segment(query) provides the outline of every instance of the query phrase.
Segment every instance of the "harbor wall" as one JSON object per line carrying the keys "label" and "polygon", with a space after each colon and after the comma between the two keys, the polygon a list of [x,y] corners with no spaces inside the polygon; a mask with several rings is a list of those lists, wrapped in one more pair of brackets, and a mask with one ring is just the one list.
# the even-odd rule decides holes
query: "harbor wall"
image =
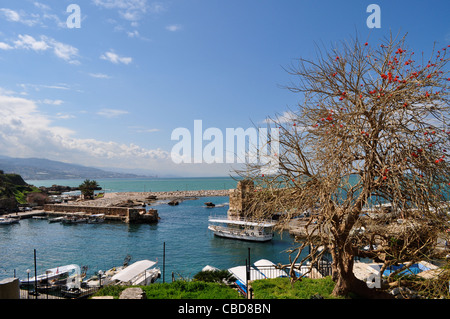
{"label": "harbor wall", "polygon": [[159,218],[157,212],[157,210],[151,209],[147,212],[145,208],[110,207],[88,206],[67,205],[59,204],[45,204],[44,207],[44,211],[48,212],[59,213],[68,213],[83,212],[89,214],[105,214],[106,218],[110,217],[110,219],[119,219],[123,221],[128,223],[135,222],[157,222]]}
{"label": "harbor wall", "polygon": [[83,212],[90,214],[97,214],[114,215],[116,216],[127,217],[129,208],[121,207],[108,207],[86,206],[71,205],[51,204],[44,204],[44,211],[62,212],[66,213]]}

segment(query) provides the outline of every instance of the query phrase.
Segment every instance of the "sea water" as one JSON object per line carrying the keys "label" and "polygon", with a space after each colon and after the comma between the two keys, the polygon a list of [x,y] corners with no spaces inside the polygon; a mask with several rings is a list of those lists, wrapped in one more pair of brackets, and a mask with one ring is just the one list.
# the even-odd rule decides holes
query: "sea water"
{"label": "sea water", "polygon": [[[96,179],[97,182],[102,189],[102,191],[109,192],[152,192],[175,191],[209,190],[234,189],[237,185],[237,179],[230,177],[206,177],[204,178],[156,178],[152,179],[146,178],[124,179]],[[62,180],[26,180],[27,183],[38,187],[43,186],[48,187],[54,185],[59,185],[75,187],[79,186],[85,180],[79,179],[66,179]]]}
{"label": "sea water", "polygon": [[[150,225],[146,224],[141,225],[107,221],[100,224],[84,224],[66,225],[59,223],[50,223],[46,220],[34,219],[24,219],[18,224],[0,226],[0,280],[14,275],[22,279],[26,278],[28,268],[34,276],[34,249],[36,249],[38,275],[47,269],[69,264],[76,264],[80,266],[88,266],[88,277],[100,270],[104,271],[116,266],[121,266],[127,254],[132,257],[131,263],[142,259],[157,260],[162,273],[165,264],[164,280],[169,283],[172,279],[172,275],[177,279],[181,278],[190,279],[205,266],[209,265],[222,269],[245,265],[250,253],[250,263],[262,258],[278,263],[286,264],[290,261],[286,250],[294,245],[293,237],[286,232],[276,233],[272,241],[260,243],[215,237],[208,229],[208,219],[209,215],[226,216],[228,208],[229,197],[205,197],[192,200],[183,201],[177,206],[170,206],[164,202],[146,207],[157,209],[160,219],[158,223]],[[159,183],[152,180],[120,180],[100,181],[100,185],[108,185],[113,192],[122,189],[129,191],[137,191],[145,185],[148,191],[158,191],[179,190],[183,184],[188,190],[199,189],[222,189],[224,183],[226,188],[236,188],[236,181],[229,178],[212,178],[188,179],[164,179],[164,183]],[[57,184],[62,185],[77,185],[78,181],[64,180],[55,181],[34,181],[36,186]],[[205,202],[212,202],[220,207],[209,208],[204,205]]]}

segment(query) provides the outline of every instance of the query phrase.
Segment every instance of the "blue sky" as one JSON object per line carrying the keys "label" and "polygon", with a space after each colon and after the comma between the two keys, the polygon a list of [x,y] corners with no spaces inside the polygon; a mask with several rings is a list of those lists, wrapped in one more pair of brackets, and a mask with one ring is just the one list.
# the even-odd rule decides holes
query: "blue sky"
{"label": "blue sky", "polygon": [[[176,142],[171,140],[171,132],[179,126],[193,130],[194,120],[203,120],[203,128],[248,128],[263,122],[265,118],[294,108],[300,97],[282,88],[292,80],[283,68],[300,58],[314,58],[315,44],[330,48],[334,43],[351,38],[358,32],[360,38],[375,44],[390,33],[408,33],[407,43],[417,51],[429,51],[435,42],[446,46],[450,41],[450,26],[448,18],[450,1],[376,1],[352,0],[342,1],[260,0],[181,0],[163,1],[141,0],[1,0],[0,8],[0,155],[19,157],[40,157],[98,167],[112,167],[151,172],[159,175],[212,176],[227,175],[230,167],[224,164],[174,164],[170,158],[170,150]],[[381,28],[369,29],[366,24],[368,4],[378,4],[381,10]],[[77,4],[81,10],[81,28],[68,28],[66,21],[70,14],[66,10],[70,4]]]}

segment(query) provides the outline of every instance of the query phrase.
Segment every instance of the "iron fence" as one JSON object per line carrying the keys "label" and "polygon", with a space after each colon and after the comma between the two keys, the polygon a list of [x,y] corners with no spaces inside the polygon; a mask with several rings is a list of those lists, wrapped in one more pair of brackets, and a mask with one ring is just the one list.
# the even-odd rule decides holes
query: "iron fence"
{"label": "iron fence", "polygon": [[80,299],[87,298],[97,292],[101,287],[90,287],[82,288],[75,290],[68,291],[63,289],[62,287],[47,289],[44,287],[38,287],[36,290],[34,286],[20,287],[20,299]]}

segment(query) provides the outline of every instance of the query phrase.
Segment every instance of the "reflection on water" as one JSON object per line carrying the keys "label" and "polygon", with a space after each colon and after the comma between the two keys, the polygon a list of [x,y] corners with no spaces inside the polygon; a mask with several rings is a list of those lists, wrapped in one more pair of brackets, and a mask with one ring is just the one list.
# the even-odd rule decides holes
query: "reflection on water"
{"label": "reflection on water", "polygon": [[277,232],[272,241],[263,243],[242,241],[216,237],[207,229],[209,215],[226,215],[228,206],[213,208],[204,208],[204,202],[224,203],[228,202],[228,197],[211,197],[181,202],[179,206],[157,205],[160,222],[153,225],[139,224],[131,225],[120,222],[106,222],[99,224],[83,224],[65,225],[37,219],[26,219],[15,225],[5,225],[0,228],[0,279],[12,277],[15,269],[18,277],[25,278],[27,269],[34,269],[33,258],[33,250],[37,249],[37,271],[42,274],[46,269],[68,264],[88,265],[88,276],[99,270],[105,270],[122,264],[127,254],[132,256],[131,262],[143,259],[158,260],[162,271],[164,242],[166,256],[165,263],[166,281],[170,281],[172,272],[191,278],[207,264],[223,269],[245,264],[250,247],[252,263],[263,257],[277,263],[288,263],[288,254],[283,251],[293,246],[293,237],[284,232],[282,239]]}

